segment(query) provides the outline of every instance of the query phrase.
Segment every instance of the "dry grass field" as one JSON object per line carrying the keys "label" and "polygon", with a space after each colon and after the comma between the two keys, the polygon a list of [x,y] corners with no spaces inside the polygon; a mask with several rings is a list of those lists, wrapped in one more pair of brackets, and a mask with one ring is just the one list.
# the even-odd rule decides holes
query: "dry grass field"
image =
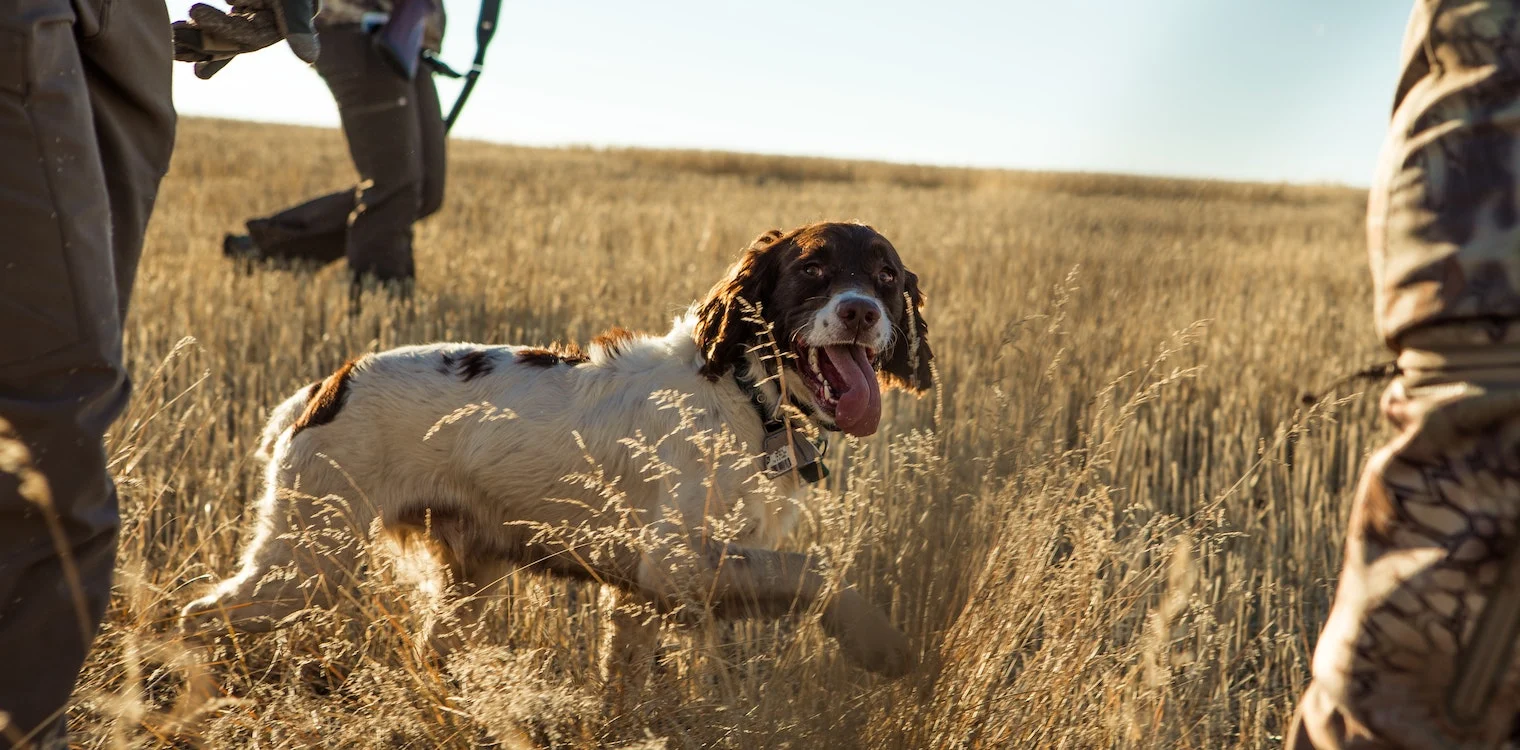
{"label": "dry grass field", "polygon": [[[85,747],[1190,748],[1277,748],[1327,606],[1356,469],[1380,436],[1371,384],[1352,385],[1310,410],[1297,395],[1384,356],[1372,333],[1359,191],[1088,175],[991,172],[721,154],[529,149],[454,142],[446,207],[418,230],[419,293],[404,308],[374,296],[350,318],[343,271],[239,273],[219,255],[220,236],[246,218],[354,179],[338,132],[188,120],[150,232],[125,341],[137,397],[109,438],[124,514],[117,596],[75,699],[74,742]],[[204,670],[173,640],[172,614],[214,578],[233,570],[245,504],[259,486],[251,451],[270,407],[356,353],[447,338],[500,344],[584,340],[613,324],[656,331],[710,286],[754,235],[822,218],[866,220],[890,237],[922,280],[942,389],[924,400],[893,392],[877,436],[836,446],[830,482],[816,492],[792,548],[816,551],[904,628],[919,650],[919,671],[891,682],[852,669],[813,619],[707,628],[666,628],[658,671],[631,712],[606,716],[596,664],[603,606],[591,588],[521,576],[496,633],[442,664],[416,656],[417,616],[404,596],[377,579],[357,595],[353,614],[319,613],[279,633],[224,642]],[[199,674],[223,691],[174,733],[167,723],[188,677]]]}

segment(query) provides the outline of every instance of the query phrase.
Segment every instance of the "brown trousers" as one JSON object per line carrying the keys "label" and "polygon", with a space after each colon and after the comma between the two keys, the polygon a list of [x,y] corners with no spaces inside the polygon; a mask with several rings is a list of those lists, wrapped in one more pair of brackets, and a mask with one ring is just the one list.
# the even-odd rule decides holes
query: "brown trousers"
{"label": "brown trousers", "polygon": [[413,83],[393,74],[373,48],[370,37],[353,26],[324,26],[320,29],[322,50],[315,67],[335,97],[352,158],[361,178],[360,185],[310,200],[271,216],[247,221],[247,227],[263,258],[327,263],[345,257],[355,278],[369,276],[385,281],[414,278],[412,223],[436,212],[443,202],[445,170],[445,130],[437,93],[425,64]]}
{"label": "brown trousers", "polygon": [[1316,646],[1311,680],[1287,739],[1289,748],[1489,748],[1508,738],[1520,707],[1520,669],[1516,669],[1513,629],[1492,617],[1520,603],[1520,493],[1520,267],[1520,3],[1514,0],[1418,0],[1410,19],[1392,120],[1369,201],[1368,232],[1379,331],[1398,354],[1402,375],[1385,392],[1380,405],[1399,435],[1369,458],[1354,499],[1341,575],[1330,616]]}
{"label": "brown trousers", "polygon": [[10,716],[0,738],[31,734],[44,745],[58,735],[63,710],[110,595],[118,524],[117,498],[106,465],[102,435],[127,402],[129,386],[121,355],[121,329],[152,204],[171,155],[175,126],[171,94],[171,48],[167,12],[161,0],[0,0],[0,193],[0,416],[14,428],[49,484],[52,507],[81,580],[84,612],[80,612],[40,506],[22,497],[16,478],[0,472],[0,709]]}

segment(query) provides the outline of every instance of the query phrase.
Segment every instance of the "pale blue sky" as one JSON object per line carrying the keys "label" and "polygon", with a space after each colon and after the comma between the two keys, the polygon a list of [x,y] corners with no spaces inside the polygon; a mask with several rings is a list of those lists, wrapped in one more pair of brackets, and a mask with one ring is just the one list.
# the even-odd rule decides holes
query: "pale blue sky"
{"label": "pale blue sky", "polygon": [[[911,2],[658,0],[651,2],[506,0],[485,73],[455,131],[455,136],[534,145],[583,144],[725,149],[995,167],[1121,172],[1366,185],[1389,110],[1408,1],[1386,0],[1037,0]],[[209,82],[196,80],[186,65],[176,66],[176,101],[182,113],[336,126],[336,110],[321,80],[282,46],[237,60]],[[469,66],[479,0],[445,0],[451,21],[443,57],[460,69]],[[191,0],[169,0],[170,13],[181,19]],[[439,79],[446,109],[458,85]]]}

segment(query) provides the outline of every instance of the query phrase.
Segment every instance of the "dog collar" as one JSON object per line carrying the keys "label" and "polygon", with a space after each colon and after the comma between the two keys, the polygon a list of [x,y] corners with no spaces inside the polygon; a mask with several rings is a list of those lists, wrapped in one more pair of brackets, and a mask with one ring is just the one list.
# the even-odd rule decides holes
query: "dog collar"
{"label": "dog collar", "polygon": [[[759,386],[747,377],[739,375],[736,369],[735,381],[745,393],[761,422],[765,433],[763,444],[765,466],[763,471],[768,478],[774,480],[794,471],[809,485],[821,481],[830,474],[822,459],[828,449],[825,441],[814,442],[799,430],[792,427],[781,415],[780,400],[773,414],[767,407]],[[810,416],[809,411],[789,398],[792,405]]]}

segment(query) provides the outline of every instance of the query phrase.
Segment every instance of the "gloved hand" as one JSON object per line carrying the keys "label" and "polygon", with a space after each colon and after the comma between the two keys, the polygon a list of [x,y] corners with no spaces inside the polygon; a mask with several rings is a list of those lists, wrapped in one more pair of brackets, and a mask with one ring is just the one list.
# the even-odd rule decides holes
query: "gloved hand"
{"label": "gloved hand", "polygon": [[320,47],[312,19],[320,8],[320,0],[231,0],[231,14],[199,2],[189,9],[190,20],[174,22],[173,27],[176,60],[195,63],[196,76],[207,80],[238,54],[258,50],[285,39],[297,57],[308,63],[315,63]]}

